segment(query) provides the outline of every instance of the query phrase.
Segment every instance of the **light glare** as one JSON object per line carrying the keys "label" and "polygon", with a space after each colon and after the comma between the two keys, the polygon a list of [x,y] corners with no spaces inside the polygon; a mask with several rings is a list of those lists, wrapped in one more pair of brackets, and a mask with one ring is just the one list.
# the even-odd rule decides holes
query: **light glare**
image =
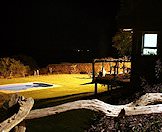
{"label": "light glare", "polygon": [[157,47],[157,34],[145,34],[144,37],[144,47]]}

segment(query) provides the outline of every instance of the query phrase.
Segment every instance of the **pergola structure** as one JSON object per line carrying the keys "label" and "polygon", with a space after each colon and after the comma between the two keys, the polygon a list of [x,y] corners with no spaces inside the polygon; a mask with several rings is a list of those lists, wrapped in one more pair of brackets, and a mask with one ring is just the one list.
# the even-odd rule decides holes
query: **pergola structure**
{"label": "pergola structure", "polygon": [[[102,84],[107,85],[108,90],[111,89],[111,91],[113,86],[117,87],[118,86],[122,86],[126,85],[130,83],[130,73],[131,67],[129,66],[128,68],[128,63],[130,66],[131,61],[127,59],[115,59],[109,58],[111,59],[94,59],[92,63],[92,81],[95,85],[95,89],[94,91],[96,95],[97,93],[97,84]],[[98,71],[97,71],[95,66],[96,64],[97,63],[101,63],[101,69]],[[107,65],[105,64],[108,63]]]}

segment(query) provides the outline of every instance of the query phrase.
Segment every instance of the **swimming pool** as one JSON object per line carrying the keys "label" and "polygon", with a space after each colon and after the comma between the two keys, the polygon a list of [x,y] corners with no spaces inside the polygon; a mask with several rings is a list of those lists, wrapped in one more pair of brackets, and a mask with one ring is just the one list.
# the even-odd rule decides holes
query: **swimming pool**
{"label": "swimming pool", "polygon": [[0,85],[0,90],[8,90],[15,91],[24,90],[32,88],[35,88],[40,87],[38,88],[43,87],[49,87],[50,88],[54,86],[55,85],[40,82],[30,82],[32,83],[27,83],[13,84],[4,85]]}

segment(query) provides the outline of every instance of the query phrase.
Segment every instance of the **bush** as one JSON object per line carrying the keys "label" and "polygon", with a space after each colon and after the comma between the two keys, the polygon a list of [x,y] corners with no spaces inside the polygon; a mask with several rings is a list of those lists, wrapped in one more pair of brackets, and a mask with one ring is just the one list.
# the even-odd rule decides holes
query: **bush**
{"label": "bush", "polygon": [[1,76],[5,78],[18,77],[25,77],[27,75],[30,68],[28,66],[24,66],[21,62],[16,60],[12,58],[7,57],[5,58],[0,58],[0,70]]}

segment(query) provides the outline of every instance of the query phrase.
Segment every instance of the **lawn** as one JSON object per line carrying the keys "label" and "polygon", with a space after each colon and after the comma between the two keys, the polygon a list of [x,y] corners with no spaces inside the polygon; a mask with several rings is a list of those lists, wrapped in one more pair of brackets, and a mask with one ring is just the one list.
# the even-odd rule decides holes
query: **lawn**
{"label": "lawn", "polygon": [[[56,74],[54,75],[48,75],[32,76],[20,78],[4,79],[0,79],[0,85],[9,84],[19,83],[34,82],[43,82],[51,84],[55,84],[59,85],[59,87],[47,88],[37,88],[25,90],[15,92],[26,97],[31,97],[35,99],[45,99],[50,98],[61,97],[69,95],[86,93],[93,94],[94,92],[94,84],[87,84],[85,83],[89,83],[93,80],[86,74]],[[11,93],[9,92],[0,90],[0,95],[5,97],[6,96]],[[99,85],[98,87],[98,91],[101,92],[102,92],[106,91],[106,87]]]}

